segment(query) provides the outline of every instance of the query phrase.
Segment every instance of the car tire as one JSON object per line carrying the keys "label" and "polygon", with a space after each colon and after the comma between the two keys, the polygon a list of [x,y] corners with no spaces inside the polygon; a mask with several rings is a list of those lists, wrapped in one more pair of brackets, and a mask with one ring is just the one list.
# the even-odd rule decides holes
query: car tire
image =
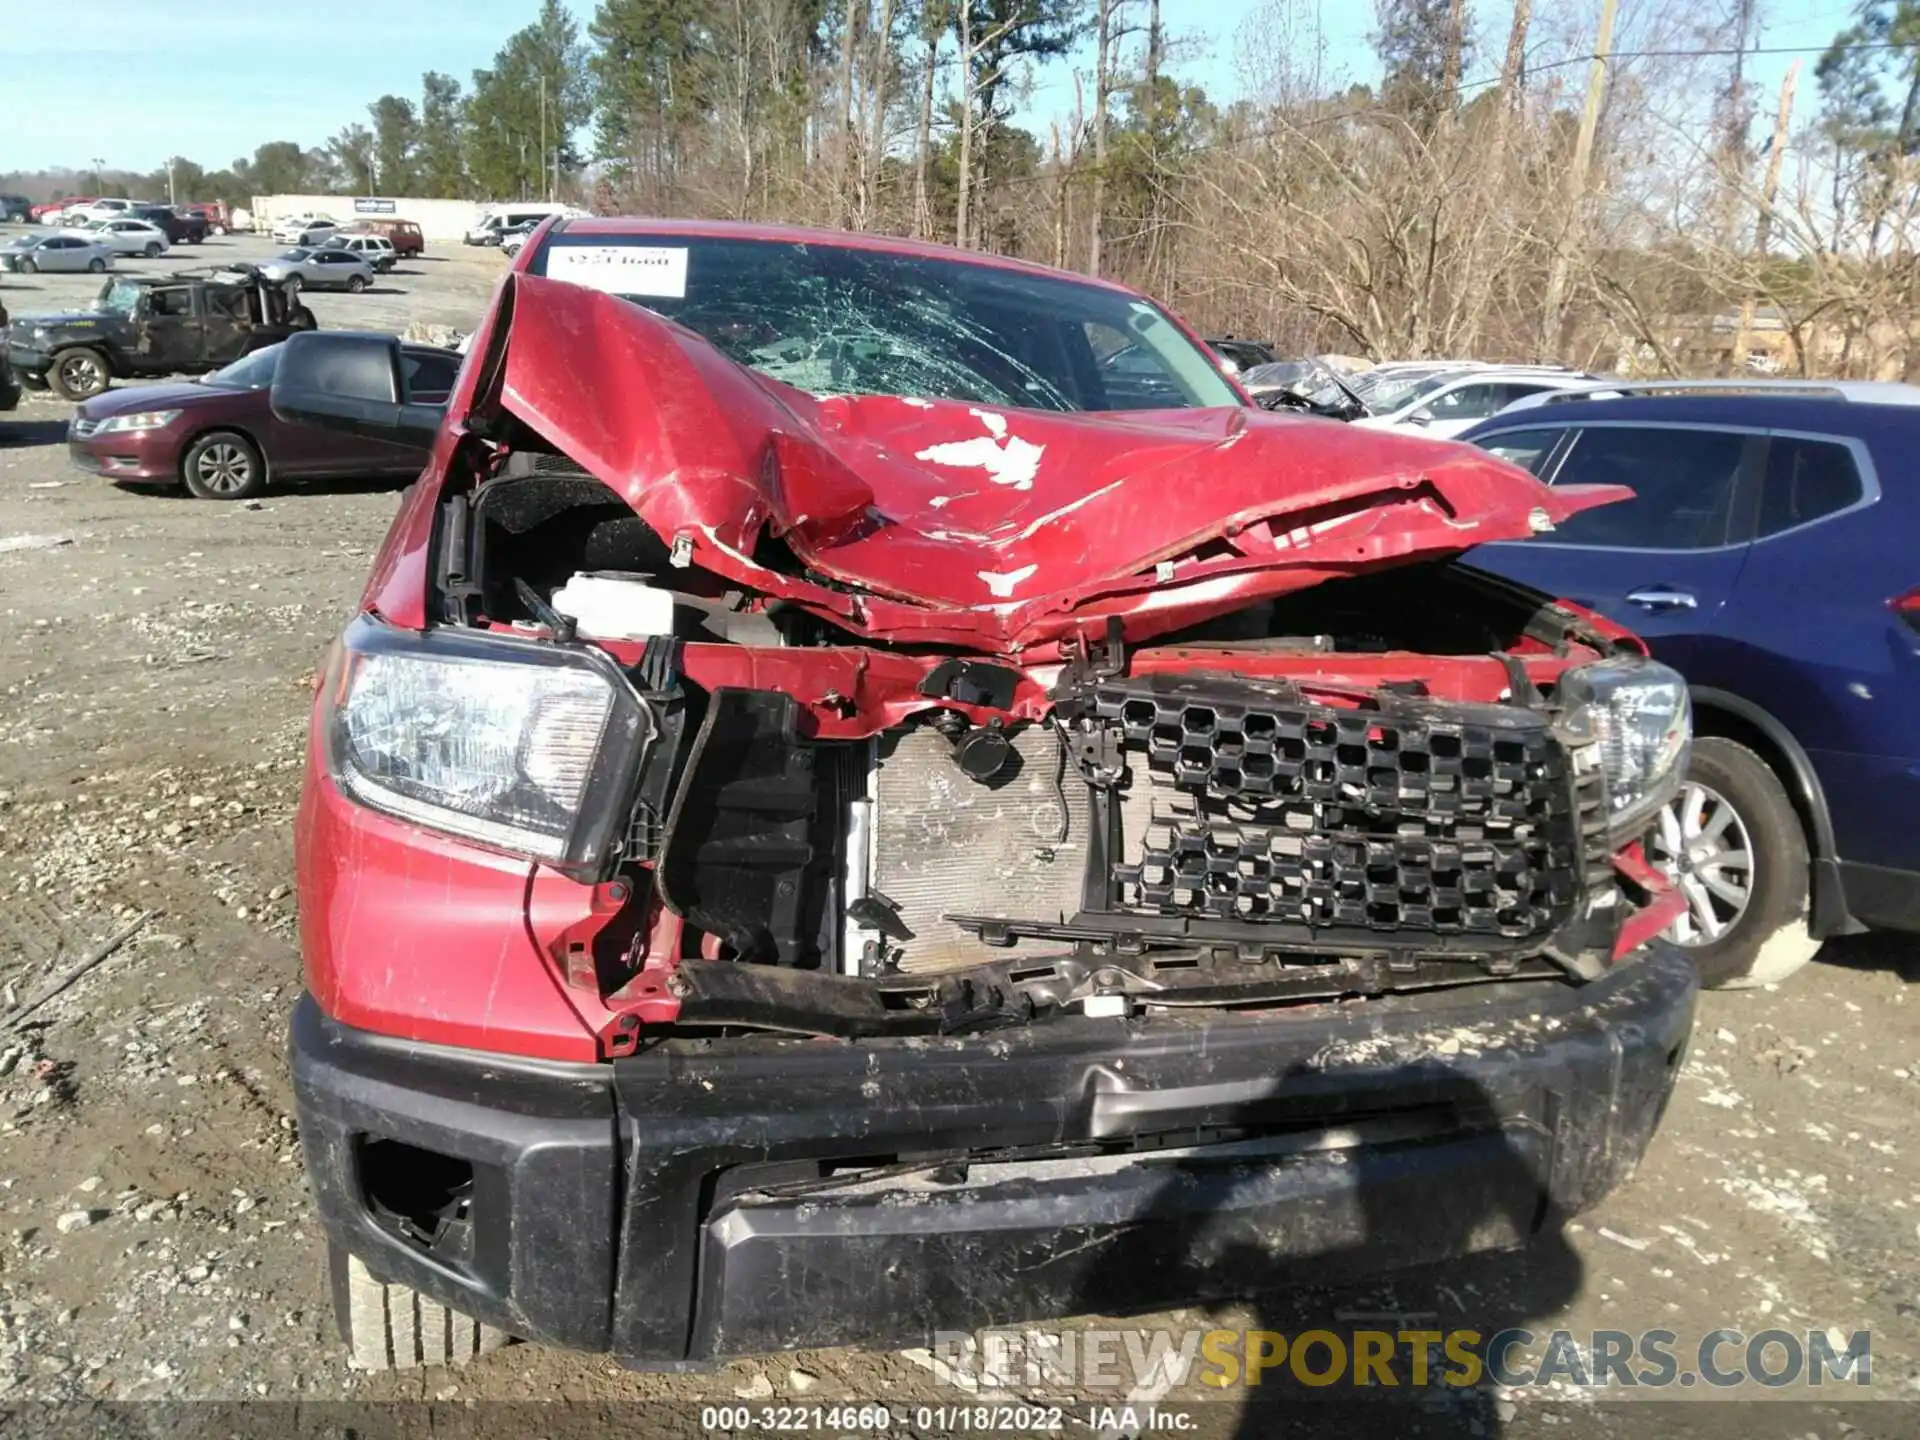
{"label": "car tire", "polygon": [[56,353],[47,371],[49,387],[61,398],[76,403],[104,393],[109,387],[112,372],[108,361],[99,351],[85,347],[75,347]]}
{"label": "car tire", "polygon": [[357,294],[365,291],[368,287],[368,283],[364,277],[356,274],[348,277],[346,287],[349,292]]}
{"label": "car tire", "polygon": [[106,262],[103,258],[96,257],[90,260],[87,268],[90,273],[103,273],[107,267]]}
{"label": "car tire", "polygon": [[218,501],[244,500],[257,496],[267,487],[267,467],[259,448],[246,436],[237,431],[219,429],[198,437],[188,449],[181,462],[181,481],[195,498]]}
{"label": "car tire", "polygon": [[444,1364],[460,1365],[507,1344],[512,1337],[403,1285],[381,1282],[363,1262],[329,1241],[329,1266],[333,1303],[341,1336],[348,1349],[350,1367],[363,1371],[389,1371]]}
{"label": "car tire", "polygon": [[30,258],[23,257],[17,263],[19,273],[32,275],[38,272],[37,263]]}
{"label": "car tire", "polygon": [[143,256],[149,260],[157,258],[162,254],[162,248],[156,243],[149,242],[143,249]]}
{"label": "car tire", "polygon": [[[1667,934],[1689,953],[1705,988],[1748,988],[1781,982],[1806,965],[1821,946],[1808,931],[1810,863],[1805,830],[1779,777],[1760,755],[1735,741],[1706,736],[1694,742],[1687,778],[1679,797],[1666,808],[1649,836],[1646,853],[1656,866],[1677,879],[1689,902],[1688,916]],[[1675,841],[1686,855],[1675,860]],[[1725,928],[1708,939],[1717,924]]]}

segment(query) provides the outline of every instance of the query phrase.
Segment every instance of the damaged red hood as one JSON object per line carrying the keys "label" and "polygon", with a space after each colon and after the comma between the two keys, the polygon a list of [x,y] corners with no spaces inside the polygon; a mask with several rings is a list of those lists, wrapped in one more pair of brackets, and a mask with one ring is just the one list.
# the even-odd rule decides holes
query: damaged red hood
{"label": "damaged red hood", "polygon": [[1546,487],[1523,471],[1473,448],[1235,407],[1080,415],[876,396],[816,399],[731,362],[696,335],[628,302],[571,284],[515,274],[501,383],[476,408],[499,404],[623,497],[685,562],[806,607],[874,638],[1033,654],[1116,617],[1135,642],[1331,577],[1534,534],[1584,509],[1629,495],[1621,487]]}

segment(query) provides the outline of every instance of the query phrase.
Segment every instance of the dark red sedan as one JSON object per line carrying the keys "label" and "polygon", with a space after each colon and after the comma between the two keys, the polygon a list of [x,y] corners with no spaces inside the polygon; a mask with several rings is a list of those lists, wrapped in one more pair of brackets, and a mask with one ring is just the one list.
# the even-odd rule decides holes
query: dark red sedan
{"label": "dark red sedan", "polygon": [[[185,487],[195,498],[238,501],[259,494],[271,481],[328,476],[405,477],[418,472],[424,460],[425,449],[279,421],[270,408],[270,388],[282,348],[274,344],[194,382],[116,388],[82,403],[69,427],[69,456],[77,466],[129,486]],[[401,351],[409,400],[424,404],[443,403],[451,391],[462,357],[451,351],[429,346],[403,346]]]}

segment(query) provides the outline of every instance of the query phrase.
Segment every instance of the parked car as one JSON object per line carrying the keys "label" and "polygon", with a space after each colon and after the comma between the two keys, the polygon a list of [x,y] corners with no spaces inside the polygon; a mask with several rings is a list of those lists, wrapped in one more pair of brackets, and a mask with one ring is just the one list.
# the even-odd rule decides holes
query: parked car
{"label": "parked car", "polygon": [[213,236],[224,236],[237,227],[224,201],[192,202],[176,208],[182,215],[196,217],[204,222],[207,233]]}
{"label": "parked car", "polygon": [[315,318],[288,288],[249,272],[220,278],[190,275],[117,279],[104,285],[91,312],[21,318],[10,328],[6,356],[9,366],[32,388],[51,388],[64,399],[81,401],[105,391],[113,377],[134,378],[210,371],[316,324]]}
{"label": "parked car", "polygon": [[370,234],[384,237],[392,243],[398,256],[402,258],[416,257],[425,253],[424,236],[418,225],[412,221],[383,217],[370,217],[356,220],[345,228],[345,233]]}
{"label": "parked car", "polygon": [[1366,401],[1370,412],[1352,422],[1360,427],[1402,431],[1417,430],[1436,439],[1452,438],[1522,398],[1556,390],[1581,388],[1595,377],[1556,368],[1476,366],[1470,369],[1442,371],[1423,380],[1386,402],[1382,390]]}
{"label": "parked car", "polygon": [[36,203],[30,207],[29,218],[33,223],[50,224],[59,224],[66,210],[71,206],[87,203],[91,197],[68,197],[51,201]]}
{"label": "parked car", "polygon": [[528,219],[500,231],[496,242],[503,253],[510,258],[518,253],[520,249],[543,221],[539,219]]}
{"label": "parked car", "polygon": [[[269,388],[284,346],[274,343],[193,382],[134,387],[112,391],[82,403],[69,426],[69,457],[81,468],[128,486],[185,487],[195,498],[237,501],[257,495],[271,483],[322,476],[405,477],[419,472],[425,452],[422,444],[375,439],[280,421],[271,413]],[[425,405],[444,404],[460,365],[460,356],[434,347],[405,345],[400,354],[408,402]]]}
{"label": "parked car", "polygon": [[1456,374],[1489,368],[1483,361],[1439,361],[1397,362],[1391,361],[1382,363],[1353,377],[1348,383],[1372,412],[1389,413],[1398,408],[1407,395],[1424,382],[1444,374]]}
{"label": "parked car", "polygon": [[323,215],[305,214],[278,220],[271,228],[271,238],[282,243],[303,247],[317,246],[336,233],[339,228],[331,218]]}
{"label": "parked car", "polygon": [[170,244],[199,244],[204,242],[209,233],[209,225],[204,217],[186,210],[162,205],[140,205],[131,212],[130,218],[147,221],[164,231]]}
{"label": "parked car", "polygon": [[1343,375],[1317,357],[1297,361],[1282,361],[1250,367],[1238,377],[1242,388],[1255,403],[1269,410],[1287,409],[1349,422],[1369,413]]}
{"label": "parked car", "polygon": [[1277,358],[1271,346],[1263,342],[1251,341],[1228,336],[1206,341],[1208,347],[1224,360],[1230,361],[1237,370],[1242,372],[1258,365],[1275,363]]}
{"label": "parked car", "polygon": [[374,281],[374,269],[366,258],[353,252],[339,249],[295,247],[270,260],[261,263],[259,268],[268,278],[300,288],[343,289],[357,293],[368,288]]}
{"label": "parked car", "polygon": [[1630,486],[1634,501],[1585,513],[1524,544],[1493,544],[1472,553],[1474,565],[1564,594],[1637,629],[1691,684],[1698,733],[1687,785],[1661,812],[1646,841],[1649,859],[1678,880],[1691,905],[1670,935],[1691,952],[1706,984],[1737,985],[1779,981],[1807,962],[1823,938],[1867,927],[1920,930],[1920,597],[1914,545],[1920,501],[1898,478],[1920,442],[1920,388],[1751,382],[1630,388],[1627,396],[1529,405],[1473,428],[1465,437],[1561,488],[1594,482]]}
{"label": "parked car", "polygon": [[28,223],[32,218],[33,204],[27,197],[11,194],[0,194],[0,222],[15,224]]}
{"label": "parked car", "polygon": [[520,202],[483,208],[463,237],[466,245],[493,246],[500,244],[503,234],[530,221],[534,224],[553,216],[576,217],[584,213],[572,206],[555,202]]}
{"label": "parked car", "polygon": [[[450,432],[403,504],[320,685],[295,842],[306,988],[292,1019],[293,1098],[343,1336],[363,1366],[467,1358],[510,1334],[652,1364],[818,1345],[925,1345],[933,1332],[1256,1290],[1334,1253],[1400,1265],[1510,1242],[1591,1204],[1628,1174],[1658,1121],[1686,1048],[1696,979],[1684,955],[1656,937],[1683,904],[1635,848],[1686,763],[1686,685],[1615,625],[1455,563],[1469,538],[1516,538],[1622,494],[1558,492],[1467,447],[1266,413],[1245,405],[1195,336],[1137,291],[989,256],[876,237],[713,223],[584,219],[549,228],[502,281],[444,416],[398,393],[399,341],[320,334],[288,341],[272,389],[282,420],[417,438]],[[1093,357],[1141,344],[1117,396]],[[1154,359],[1165,410],[1124,413]]]}
{"label": "parked car", "polygon": [[151,222],[138,219],[120,219],[96,222],[87,228],[85,234],[118,256],[141,256],[156,259],[171,247],[166,231]]}
{"label": "parked car", "polygon": [[114,252],[92,235],[66,234],[42,234],[20,237],[20,243],[0,249],[0,267],[20,273],[102,272],[112,267]]}
{"label": "parked car", "polygon": [[322,252],[340,251],[353,255],[365,261],[378,275],[390,272],[398,258],[394,245],[383,236],[367,234],[340,232],[316,248]]}
{"label": "parked car", "polygon": [[62,215],[62,223],[68,225],[90,225],[103,221],[125,218],[134,208],[135,202],[125,198],[104,197],[84,202],[70,203]]}

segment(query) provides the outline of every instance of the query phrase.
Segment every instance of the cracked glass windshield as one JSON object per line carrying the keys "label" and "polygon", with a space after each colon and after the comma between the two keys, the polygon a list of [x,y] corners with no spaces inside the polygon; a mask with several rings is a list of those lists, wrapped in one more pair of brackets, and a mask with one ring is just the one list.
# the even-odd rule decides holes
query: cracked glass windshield
{"label": "cracked glass windshield", "polygon": [[125,315],[134,313],[144,288],[136,282],[125,280],[114,280],[105,285],[99,295],[98,309],[104,313]]}
{"label": "cracked glass windshield", "polygon": [[1206,355],[1156,307],[1121,292],[1051,276],[920,256],[782,241],[678,236],[590,236],[554,235],[532,266],[534,272],[619,294],[699,333],[730,359],[814,395],[888,394],[1057,411],[1110,411],[1240,405],[1240,400]]}

